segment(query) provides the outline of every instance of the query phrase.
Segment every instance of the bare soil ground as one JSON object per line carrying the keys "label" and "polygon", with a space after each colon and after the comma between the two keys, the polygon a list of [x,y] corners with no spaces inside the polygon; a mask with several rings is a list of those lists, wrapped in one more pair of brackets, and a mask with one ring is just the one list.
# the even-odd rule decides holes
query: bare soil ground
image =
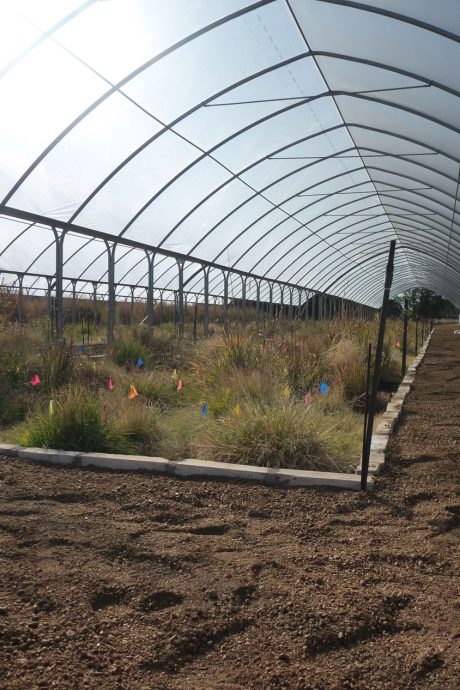
{"label": "bare soil ground", "polygon": [[460,492],[458,452],[460,440],[460,336],[453,336],[453,326],[438,326],[391,446],[388,466],[374,491],[366,495],[325,490],[289,490],[205,481],[182,481],[161,477],[52,468],[9,459],[0,459],[0,687],[10,690],[37,688],[135,690],[338,690],[355,688],[361,690],[454,690],[460,688]]}

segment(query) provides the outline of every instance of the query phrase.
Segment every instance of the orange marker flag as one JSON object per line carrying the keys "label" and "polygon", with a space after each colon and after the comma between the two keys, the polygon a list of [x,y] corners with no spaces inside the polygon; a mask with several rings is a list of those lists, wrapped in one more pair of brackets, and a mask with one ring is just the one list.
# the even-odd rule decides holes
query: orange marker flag
{"label": "orange marker flag", "polygon": [[138,396],[138,393],[134,385],[132,384],[131,383],[130,390],[128,396],[130,400],[131,400]]}

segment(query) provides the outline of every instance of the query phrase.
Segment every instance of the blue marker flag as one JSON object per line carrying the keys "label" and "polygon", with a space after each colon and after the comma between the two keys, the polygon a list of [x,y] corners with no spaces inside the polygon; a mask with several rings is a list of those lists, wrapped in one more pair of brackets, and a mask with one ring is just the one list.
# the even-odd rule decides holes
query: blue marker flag
{"label": "blue marker flag", "polygon": [[326,394],[328,391],[328,387],[327,383],[321,382],[319,388],[320,395],[321,394]]}
{"label": "blue marker flag", "polygon": [[140,357],[142,356],[138,356],[137,362],[136,362],[138,367],[142,367],[144,364],[144,362],[142,358]]}
{"label": "blue marker flag", "polygon": [[80,353],[84,353],[86,350],[84,345],[80,345],[79,350]]}
{"label": "blue marker flag", "polygon": [[207,403],[206,401],[203,405],[201,412],[201,416],[204,417],[206,415],[207,411]]}

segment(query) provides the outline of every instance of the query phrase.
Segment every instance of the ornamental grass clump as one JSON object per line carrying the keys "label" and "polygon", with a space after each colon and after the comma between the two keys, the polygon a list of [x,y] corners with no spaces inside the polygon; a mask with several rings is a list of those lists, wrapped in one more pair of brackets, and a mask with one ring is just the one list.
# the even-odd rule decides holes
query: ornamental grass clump
{"label": "ornamental grass clump", "polygon": [[43,388],[49,396],[57,389],[71,383],[73,378],[75,361],[72,347],[72,343],[68,343],[64,340],[49,344],[47,348],[43,349],[41,353],[42,358],[41,367],[43,378]]}
{"label": "ornamental grass clump", "polygon": [[113,405],[114,399],[107,394],[96,393],[77,386],[70,386],[58,393],[55,398],[32,413],[23,425],[15,430],[13,440],[25,446],[54,448],[54,449],[87,452],[110,452],[126,454],[150,452],[157,446],[160,433],[155,410],[134,403],[131,407],[121,398]]}
{"label": "ornamental grass clump", "polygon": [[288,400],[272,406],[248,405],[240,406],[221,418],[212,421],[202,434],[196,445],[196,453],[203,459],[271,467],[334,471],[341,470],[356,463],[359,453],[355,438],[357,425],[357,421],[351,412],[341,415],[325,415],[321,409],[316,409],[314,404],[309,408]]}

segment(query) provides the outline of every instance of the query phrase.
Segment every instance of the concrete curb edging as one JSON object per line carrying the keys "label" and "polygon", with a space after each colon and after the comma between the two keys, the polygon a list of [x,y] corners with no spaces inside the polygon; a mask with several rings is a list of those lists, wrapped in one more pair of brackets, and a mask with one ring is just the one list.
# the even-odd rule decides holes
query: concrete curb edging
{"label": "concrete curb edging", "polygon": [[335,487],[341,489],[360,490],[360,479],[356,474],[280,469],[188,459],[176,462],[170,461],[165,458],[97,453],[82,453],[41,448],[30,448],[9,444],[0,444],[0,455],[44,463],[69,467],[84,467],[120,471],[144,471],[186,478],[194,477],[199,478],[254,481],[266,485],[284,487]]}
{"label": "concrete curb edging", "polygon": [[[407,395],[411,389],[415,378],[416,372],[424,357],[432,336],[432,331],[426,339],[418,355],[407,369],[406,373],[397,390],[387,405],[386,410],[382,416],[382,420],[372,434],[368,473],[370,477],[378,473],[385,463],[386,451],[390,436],[392,435],[395,425],[402,411],[404,402]],[[362,467],[360,462],[356,469],[356,474],[361,474]]]}

